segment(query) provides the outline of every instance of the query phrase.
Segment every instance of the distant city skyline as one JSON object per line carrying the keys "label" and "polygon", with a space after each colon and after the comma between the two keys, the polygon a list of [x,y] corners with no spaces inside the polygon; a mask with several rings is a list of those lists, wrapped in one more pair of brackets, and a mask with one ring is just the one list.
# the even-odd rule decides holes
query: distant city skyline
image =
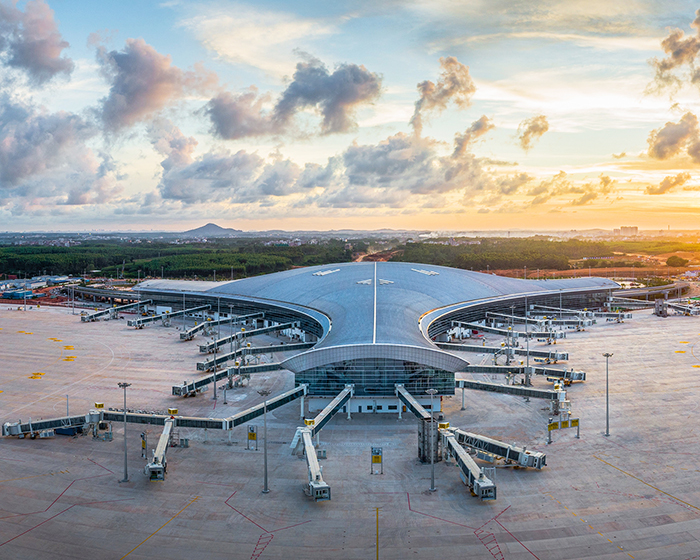
{"label": "distant city skyline", "polygon": [[700,223],[700,104],[697,56],[700,51],[700,16],[687,1],[634,0],[625,4],[547,0],[543,2],[415,0],[292,3],[269,0],[256,2],[194,1],[104,3],[0,0],[0,231],[187,230],[211,223],[246,231],[281,230],[396,229],[446,231],[612,229],[631,224],[642,230],[695,230]]}

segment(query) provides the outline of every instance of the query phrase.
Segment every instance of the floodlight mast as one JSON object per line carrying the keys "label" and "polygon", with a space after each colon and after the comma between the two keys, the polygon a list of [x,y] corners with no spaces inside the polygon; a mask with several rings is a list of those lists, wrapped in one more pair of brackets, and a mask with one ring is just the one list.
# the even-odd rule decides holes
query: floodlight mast
{"label": "floodlight mast", "polygon": [[606,358],[606,429],[605,436],[610,436],[609,425],[609,358],[613,356],[613,353],[606,353],[601,354]]}
{"label": "floodlight mast", "polygon": [[124,478],[118,482],[129,482],[127,460],[127,419],[126,396],[126,389],[132,384],[124,382],[121,382],[117,385],[124,390],[124,455]]}

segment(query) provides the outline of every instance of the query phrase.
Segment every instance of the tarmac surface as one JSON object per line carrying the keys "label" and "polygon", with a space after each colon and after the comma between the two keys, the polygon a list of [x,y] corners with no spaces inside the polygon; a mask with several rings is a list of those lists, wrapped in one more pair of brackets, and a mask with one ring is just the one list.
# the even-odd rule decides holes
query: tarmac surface
{"label": "tarmac surface", "polygon": [[[179,429],[179,437],[190,439],[190,448],[170,448],[166,481],[150,482],[144,474],[139,425],[130,425],[127,434],[129,483],[118,483],[124,474],[122,425],[114,423],[114,441],[104,441],[88,436],[0,440],[0,559],[181,559],[366,558],[575,559],[700,559],[700,490],[698,428],[700,381],[700,322],[697,317],[658,318],[642,310],[623,324],[601,322],[583,332],[571,332],[555,349],[571,352],[570,362],[558,365],[587,371],[587,381],[568,388],[574,417],[581,418],[581,439],[571,429],[553,432],[553,443],[547,446],[548,403],[511,396],[466,391],[466,411],[460,411],[461,393],[443,400],[443,410],[451,425],[547,453],[547,467],[537,470],[496,467],[497,501],[479,502],[462,483],[455,464],[435,464],[437,492],[429,493],[430,467],[417,461],[417,420],[406,413],[401,421],[393,414],[338,415],[321,431],[323,477],[332,489],[332,501],[313,503],[302,492],[307,462],[291,454],[289,444],[300,421],[299,400],[268,414],[269,494],[262,494],[263,450],[246,450],[247,426],[239,427],[231,434]],[[132,382],[127,394],[129,409],[159,411],[175,406],[181,415],[225,417],[260,402],[259,388],[278,394],[294,386],[290,372],[255,374],[248,387],[228,391],[228,405],[212,400],[212,390],[190,399],[171,397],[170,386],[203,375],[195,371],[201,337],[181,343],[177,329],[153,326],[138,330],[127,328],[125,320],[84,323],[69,310],[44,308],[22,311],[4,306],[0,310],[0,422],[56,417],[66,413],[66,394],[72,414],[87,412],[97,401],[114,408],[122,407],[123,393],[117,382]],[[615,353],[610,360],[610,437],[605,437],[605,352]],[[384,447],[384,475],[370,474],[370,446]],[[160,428],[149,425],[149,449],[155,446]],[[534,378],[535,387],[552,388],[543,378]],[[467,354],[473,364],[491,357]],[[552,348],[534,343],[532,349]]]}

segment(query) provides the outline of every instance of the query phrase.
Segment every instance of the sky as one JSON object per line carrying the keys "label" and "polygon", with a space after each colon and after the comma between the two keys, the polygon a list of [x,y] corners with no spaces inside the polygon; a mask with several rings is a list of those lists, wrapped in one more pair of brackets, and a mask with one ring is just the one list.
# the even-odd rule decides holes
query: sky
{"label": "sky", "polygon": [[212,222],[241,230],[425,229],[445,231],[504,229],[562,230],[635,226],[649,230],[700,229],[700,6],[679,0],[538,0],[426,0],[258,2],[111,0],[97,3],[80,0],[0,0],[0,231],[157,230],[181,231]]}

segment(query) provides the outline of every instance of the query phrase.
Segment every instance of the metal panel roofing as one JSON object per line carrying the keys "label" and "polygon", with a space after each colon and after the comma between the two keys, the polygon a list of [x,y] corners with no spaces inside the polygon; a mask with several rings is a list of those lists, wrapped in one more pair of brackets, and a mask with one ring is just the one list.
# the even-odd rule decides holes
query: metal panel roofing
{"label": "metal panel roofing", "polygon": [[588,289],[615,289],[620,286],[611,280],[592,277],[561,280],[529,280],[503,277],[459,269],[411,263],[381,262],[335,264],[297,269],[223,283],[180,281],[151,281],[141,284],[143,288],[151,290],[199,292],[213,297],[250,299],[275,304],[285,308],[314,310],[328,316],[332,326],[313,350],[351,345],[388,344],[427,348],[441,352],[425,335],[419,324],[422,316],[428,314],[436,318],[445,312],[483,300],[529,294],[538,295],[560,291],[568,292]]}

